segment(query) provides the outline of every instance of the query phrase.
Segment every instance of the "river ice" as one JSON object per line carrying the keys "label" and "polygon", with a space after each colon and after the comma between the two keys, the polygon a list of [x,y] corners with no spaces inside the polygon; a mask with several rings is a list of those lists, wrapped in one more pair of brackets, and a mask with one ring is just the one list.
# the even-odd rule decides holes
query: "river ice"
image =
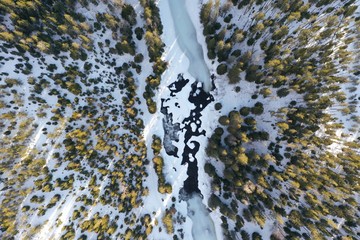
{"label": "river ice", "polygon": [[188,211],[188,215],[192,221],[193,222],[192,229],[192,235],[194,239],[199,240],[216,240],[216,234],[214,224],[211,219],[209,215],[209,213],[207,209],[203,203],[201,197],[197,194],[193,194],[193,196],[187,200]]}
{"label": "river ice", "polygon": [[204,53],[202,47],[199,43],[197,39],[196,30],[191,20],[186,8],[184,0],[171,0],[168,1],[175,28],[178,43],[181,49],[189,60],[190,64],[188,70],[191,75],[197,80],[203,83],[203,87],[206,92],[209,92],[211,89],[211,82],[210,73],[204,59]]}
{"label": "river ice", "polygon": [[[186,5],[186,1],[182,0],[172,0],[166,1],[166,5],[170,8],[171,17],[173,21],[176,35],[176,42],[189,61],[188,72],[193,78],[203,84],[203,89],[208,93],[211,89],[211,79],[209,70],[204,59],[204,54],[202,46],[199,43],[196,30],[190,18]],[[194,194],[187,200],[188,212],[188,216],[192,221],[192,236],[194,240],[216,240],[216,233],[213,221],[208,212],[207,207],[203,204],[202,199],[199,194]]]}

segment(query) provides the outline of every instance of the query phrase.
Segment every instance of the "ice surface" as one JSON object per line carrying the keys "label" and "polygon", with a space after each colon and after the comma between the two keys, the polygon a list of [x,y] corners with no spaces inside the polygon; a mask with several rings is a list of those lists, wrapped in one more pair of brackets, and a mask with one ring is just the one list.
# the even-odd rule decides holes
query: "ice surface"
{"label": "ice surface", "polygon": [[180,47],[190,62],[188,72],[197,80],[203,82],[204,90],[208,93],[211,89],[211,84],[210,73],[204,59],[204,55],[202,47],[199,43],[197,39],[196,30],[191,20],[186,8],[185,4],[183,0],[171,0],[173,1],[168,1],[177,37],[177,41]]}
{"label": "ice surface", "polygon": [[187,200],[188,211],[188,215],[192,221],[193,222],[192,231],[192,235],[195,240],[216,240],[216,234],[214,224],[211,219],[209,215],[209,213],[206,207],[202,202],[201,198],[198,194],[194,194],[192,197]]}

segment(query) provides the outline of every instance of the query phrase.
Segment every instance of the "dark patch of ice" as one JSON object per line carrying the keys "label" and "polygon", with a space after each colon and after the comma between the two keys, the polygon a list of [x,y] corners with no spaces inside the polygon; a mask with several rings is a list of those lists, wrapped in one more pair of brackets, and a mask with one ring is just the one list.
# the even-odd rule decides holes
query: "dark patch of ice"
{"label": "dark patch of ice", "polygon": [[183,78],[183,74],[179,74],[177,79],[179,79],[168,86],[168,89],[171,91],[170,96],[175,96],[175,93],[177,93],[181,91],[186,85],[189,81],[189,79],[185,79]]}
{"label": "dark patch of ice", "polygon": [[173,113],[168,113],[168,107],[164,107],[163,103],[167,100],[161,99],[162,103],[161,107],[161,111],[165,116],[163,119],[163,126],[165,134],[164,135],[163,142],[164,148],[167,154],[170,156],[178,157],[177,152],[178,154],[178,148],[172,144],[172,140],[178,142],[179,140],[179,136],[178,134],[180,130],[180,124],[178,123],[173,123],[172,114]]}
{"label": "dark patch of ice", "polygon": [[[201,83],[196,81],[191,86],[191,90],[189,94],[188,101],[196,106],[191,110],[189,116],[185,118],[182,122],[185,126],[180,131],[185,131],[184,136],[184,142],[185,146],[182,155],[182,165],[188,164],[187,173],[188,177],[184,182],[184,186],[181,190],[180,195],[183,195],[181,200],[185,200],[189,196],[196,193],[202,195],[198,187],[198,162],[196,155],[200,147],[200,143],[190,139],[193,137],[207,134],[205,130],[201,130],[201,126],[202,122],[200,118],[202,117],[201,111],[210,103],[215,100],[211,94],[204,91]],[[172,156],[177,155],[178,149],[171,142],[179,140],[180,123],[173,123],[172,114],[168,112],[168,107],[164,107],[164,103],[170,99],[162,99],[161,113],[165,115],[163,122],[164,131],[165,131],[163,144],[167,154]],[[188,79],[184,79],[183,75],[179,73],[177,81],[169,85],[168,87],[171,92],[170,96],[174,96],[184,88],[189,81]],[[175,106],[180,105],[177,102]]]}

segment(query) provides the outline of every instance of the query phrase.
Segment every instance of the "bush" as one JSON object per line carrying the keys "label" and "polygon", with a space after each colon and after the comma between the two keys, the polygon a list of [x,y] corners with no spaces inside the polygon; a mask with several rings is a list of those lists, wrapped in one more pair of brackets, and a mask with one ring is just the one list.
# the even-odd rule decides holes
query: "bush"
{"label": "bush", "polygon": [[215,168],[211,163],[205,163],[204,168],[205,172],[211,177],[213,178],[213,177],[217,176]]}
{"label": "bush", "polygon": [[142,28],[138,27],[136,28],[135,29],[135,34],[137,39],[140,40],[141,40],[144,34],[144,30]]}
{"label": "bush", "polygon": [[282,88],[278,90],[277,93],[278,97],[282,98],[280,97],[286,97],[289,93],[289,89],[286,88]]}
{"label": "bush", "polygon": [[229,118],[226,116],[221,116],[218,121],[220,121],[218,122],[222,125],[228,125],[230,122]]}
{"label": "bush", "polygon": [[159,83],[154,87],[157,87],[160,83],[160,78],[159,76],[165,71],[167,67],[168,63],[164,61],[159,58],[157,58],[153,66],[153,71],[156,76],[158,76],[157,78],[159,78]]}
{"label": "bush", "polygon": [[156,102],[154,102],[151,98],[150,101],[147,101],[148,109],[149,113],[154,114],[156,111],[157,107]]}
{"label": "bush", "polygon": [[217,110],[217,111],[221,109],[222,108],[222,104],[220,103],[216,103],[215,106],[215,110]]}
{"label": "bush", "polygon": [[134,61],[137,63],[141,63],[142,62],[144,58],[142,54],[140,53],[136,55],[135,54]]}
{"label": "bush", "polygon": [[208,205],[210,209],[214,210],[222,204],[220,199],[214,194],[212,194],[209,199],[208,201]]}
{"label": "bush", "polygon": [[154,155],[156,155],[160,154],[160,152],[162,148],[162,142],[160,138],[161,137],[156,136],[158,135],[153,135],[152,137],[153,141],[152,142],[151,147],[153,151]]}
{"label": "bush", "polygon": [[247,119],[246,117],[244,121],[247,125],[251,126],[255,126],[256,124],[256,120],[252,117],[247,117]]}
{"label": "bush", "polygon": [[272,92],[270,88],[262,88],[260,91],[260,92],[263,96],[265,98],[270,95],[271,95]]}
{"label": "bush", "polygon": [[133,9],[132,5],[126,4],[124,4],[122,8],[122,10],[121,14],[122,18],[126,20],[131,25],[135,25],[136,23],[136,14],[134,8]]}
{"label": "bush", "polygon": [[160,187],[163,189],[159,191],[161,192],[160,193],[166,194],[164,193],[169,194],[173,193],[172,192],[172,185],[167,183],[165,184],[163,185],[165,186]]}
{"label": "bush", "polygon": [[239,82],[240,80],[240,74],[243,70],[242,71],[243,63],[241,62],[237,62],[239,63],[234,64],[234,66],[229,70],[227,75],[229,80],[229,83],[234,84]]}
{"label": "bush", "polygon": [[250,236],[245,230],[241,230],[240,235],[241,233],[242,240],[250,240]]}
{"label": "bush", "polygon": [[252,235],[252,240],[262,240],[262,238],[260,234],[256,232],[255,231]]}
{"label": "bush", "polygon": [[261,102],[257,102],[253,108],[251,108],[251,112],[256,115],[260,115],[262,114],[264,110],[263,105]]}
{"label": "bush", "polygon": [[21,210],[23,211],[21,212],[25,212],[29,210],[30,208],[30,206],[26,205],[27,206],[23,206]]}
{"label": "bush", "polygon": [[44,196],[41,196],[39,197],[35,195],[32,197],[31,196],[30,202],[33,203],[42,203],[44,200],[45,199]]}
{"label": "bush", "polygon": [[258,67],[260,66],[256,65],[251,65],[247,68],[246,73],[246,77],[245,75],[246,80],[250,82],[254,82],[260,79],[261,79],[262,75],[262,72],[258,71]]}
{"label": "bush", "polygon": [[91,70],[92,66],[92,63],[86,62],[84,64],[84,69],[87,71]]}
{"label": "bush", "polygon": [[217,74],[222,75],[226,73],[227,71],[227,65],[225,64],[221,64],[217,67],[216,71],[217,69]]}
{"label": "bush", "polygon": [[240,110],[240,114],[243,116],[248,116],[250,112],[250,108],[248,107],[242,107]]}
{"label": "bush", "polygon": [[215,54],[214,50],[209,50],[207,54],[208,58],[211,59],[215,59],[216,57],[216,52]]}
{"label": "bush", "polygon": [[247,42],[248,47],[249,46],[252,46],[254,44],[255,40],[254,38],[250,38]]}
{"label": "bush", "polygon": [[240,215],[236,215],[236,228],[240,229],[241,228],[242,228],[244,224],[244,220]]}
{"label": "bush", "polygon": [[231,53],[231,56],[237,57],[241,56],[241,50],[239,49],[235,50]]}
{"label": "bush", "polygon": [[229,23],[233,17],[233,16],[234,15],[230,14],[228,15],[224,18],[224,22],[227,23]]}
{"label": "bush", "polygon": [[166,231],[168,234],[172,234],[174,233],[173,218],[172,220],[173,210],[171,209],[166,209],[164,216],[163,215],[162,221],[165,226]]}

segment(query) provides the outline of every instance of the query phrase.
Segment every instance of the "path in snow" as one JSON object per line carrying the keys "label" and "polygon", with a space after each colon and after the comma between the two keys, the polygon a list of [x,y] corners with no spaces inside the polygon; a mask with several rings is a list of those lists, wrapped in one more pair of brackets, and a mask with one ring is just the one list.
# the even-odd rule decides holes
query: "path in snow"
{"label": "path in snow", "polygon": [[206,92],[210,91],[212,86],[211,82],[210,73],[204,59],[204,55],[202,47],[198,42],[196,34],[196,30],[191,20],[186,8],[184,0],[173,0],[169,1],[169,5],[174,24],[175,31],[177,36],[177,41],[181,49],[189,60],[189,66],[188,70],[191,75],[197,80],[203,83],[203,87]]}

